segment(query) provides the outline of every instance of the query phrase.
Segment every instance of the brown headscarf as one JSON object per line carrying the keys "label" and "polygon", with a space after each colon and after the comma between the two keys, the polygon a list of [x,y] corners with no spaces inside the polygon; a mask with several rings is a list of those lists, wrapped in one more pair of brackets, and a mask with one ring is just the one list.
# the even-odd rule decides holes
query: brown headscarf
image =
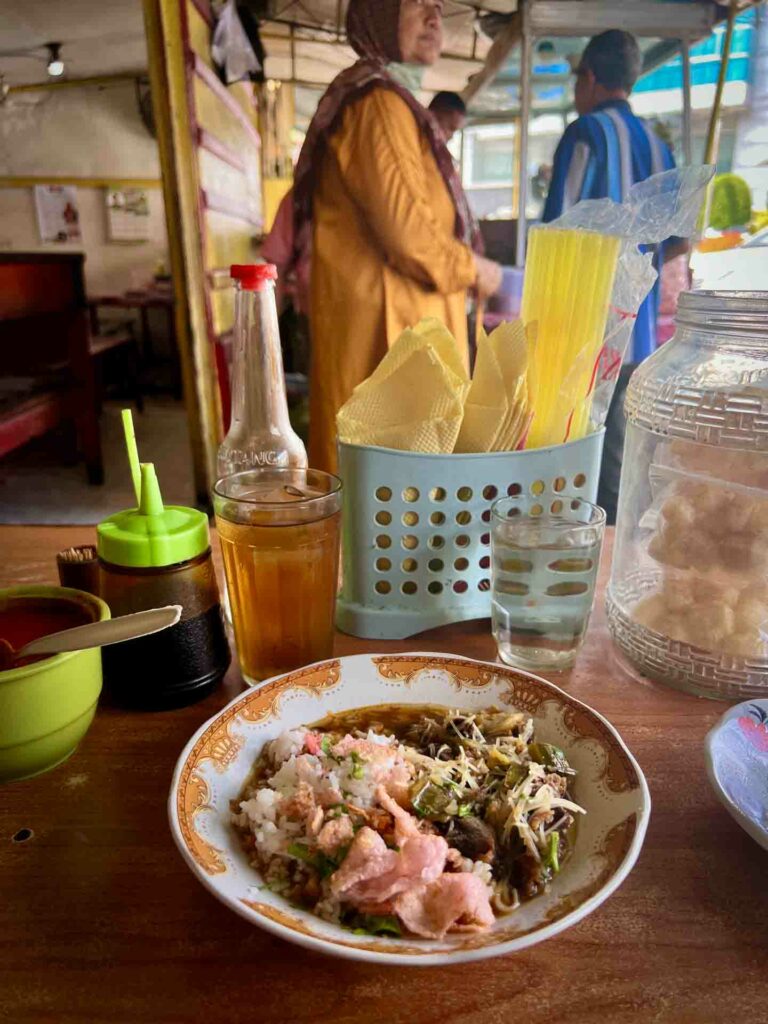
{"label": "brown headscarf", "polygon": [[348,41],[360,58],[379,59],[385,62],[401,62],[402,58],[399,47],[399,20],[401,0],[350,0],[347,14],[346,25]]}
{"label": "brown headscarf", "polygon": [[331,84],[321,99],[304,141],[294,175],[294,207],[296,248],[300,250],[309,243],[313,193],[328,140],[339,127],[345,108],[378,86],[397,93],[409,107],[430,145],[439,170],[451,195],[456,213],[454,230],[457,238],[478,252],[483,252],[481,237],[452,158],[432,116],[411,94],[387,73],[386,64],[401,61],[398,36],[401,0],[350,0],[346,22],[348,41],[360,58],[355,64],[341,72]]}

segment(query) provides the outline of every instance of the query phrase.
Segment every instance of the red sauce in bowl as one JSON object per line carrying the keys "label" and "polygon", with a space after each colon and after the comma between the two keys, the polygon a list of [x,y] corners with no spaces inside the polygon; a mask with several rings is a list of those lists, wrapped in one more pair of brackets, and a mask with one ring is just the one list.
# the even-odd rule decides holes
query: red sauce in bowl
{"label": "red sauce in bowl", "polygon": [[[6,641],[14,650],[18,650],[32,640],[94,621],[93,616],[87,608],[69,600],[37,597],[13,598],[0,608],[0,638]],[[44,655],[21,660],[14,663],[14,668],[51,655]]]}

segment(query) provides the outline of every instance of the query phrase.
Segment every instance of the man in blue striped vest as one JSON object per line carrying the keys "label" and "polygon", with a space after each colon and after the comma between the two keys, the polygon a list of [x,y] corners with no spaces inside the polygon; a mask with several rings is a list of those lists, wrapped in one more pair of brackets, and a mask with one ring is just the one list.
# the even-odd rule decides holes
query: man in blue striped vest
{"label": "man in blue striped vest", "polygon": [[[575,104],[579,117],[567,127],[555,154],[551,184],[542,219],[546,222],[553,220],[582,199],[609,198],[617,202],[623,201],[632,185],[654,174],[675,167],[675,160],[669,148],[646,122],[633,114],[628,97],[641,71],[642,59],[636,39],[628,32],[614,28],[590,39],[576,68]],[[628,359],[636,364],[655,350],[658,282],[639,310]],[[676,242],[676,252],[685,251]],[[660,269],[662,255],[660,251],[657,255]],[[670,251],[662,254],[670,259]]]}

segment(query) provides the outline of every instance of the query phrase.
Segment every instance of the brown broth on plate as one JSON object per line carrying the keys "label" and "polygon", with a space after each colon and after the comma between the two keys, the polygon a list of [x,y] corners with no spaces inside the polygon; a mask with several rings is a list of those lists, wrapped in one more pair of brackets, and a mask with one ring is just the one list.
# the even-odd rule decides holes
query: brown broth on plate
{"label": "brown broth on plate", "polygon": [[395,703],[367,706],[346,711],[331,713],[312,724],[307,728],[330,732],[348,732],[356,729],[360,730],[387,731],[400,738],[407,728],[427,716],[441,717],[453,710],[447,706],[432,704],[402,704]]}

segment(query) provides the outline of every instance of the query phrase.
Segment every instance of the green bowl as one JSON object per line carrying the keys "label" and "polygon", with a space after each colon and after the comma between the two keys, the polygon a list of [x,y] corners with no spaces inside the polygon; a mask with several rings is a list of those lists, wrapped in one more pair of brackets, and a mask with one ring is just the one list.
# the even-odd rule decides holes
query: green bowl
{"label": "green bowl", "polygon": [[[94,716],[102,685],[101,650],[96,648],[55,655],[25,666],[0,672],[0,782],[27,778],[49,770],[71,755],[86,732]],[[19,598],[54,599],[76,604],[94,621],[110,619],[110,610],[103,601],[85,592],[66,588],[42,586],[20,586],[0,590],[0,610]]]}

